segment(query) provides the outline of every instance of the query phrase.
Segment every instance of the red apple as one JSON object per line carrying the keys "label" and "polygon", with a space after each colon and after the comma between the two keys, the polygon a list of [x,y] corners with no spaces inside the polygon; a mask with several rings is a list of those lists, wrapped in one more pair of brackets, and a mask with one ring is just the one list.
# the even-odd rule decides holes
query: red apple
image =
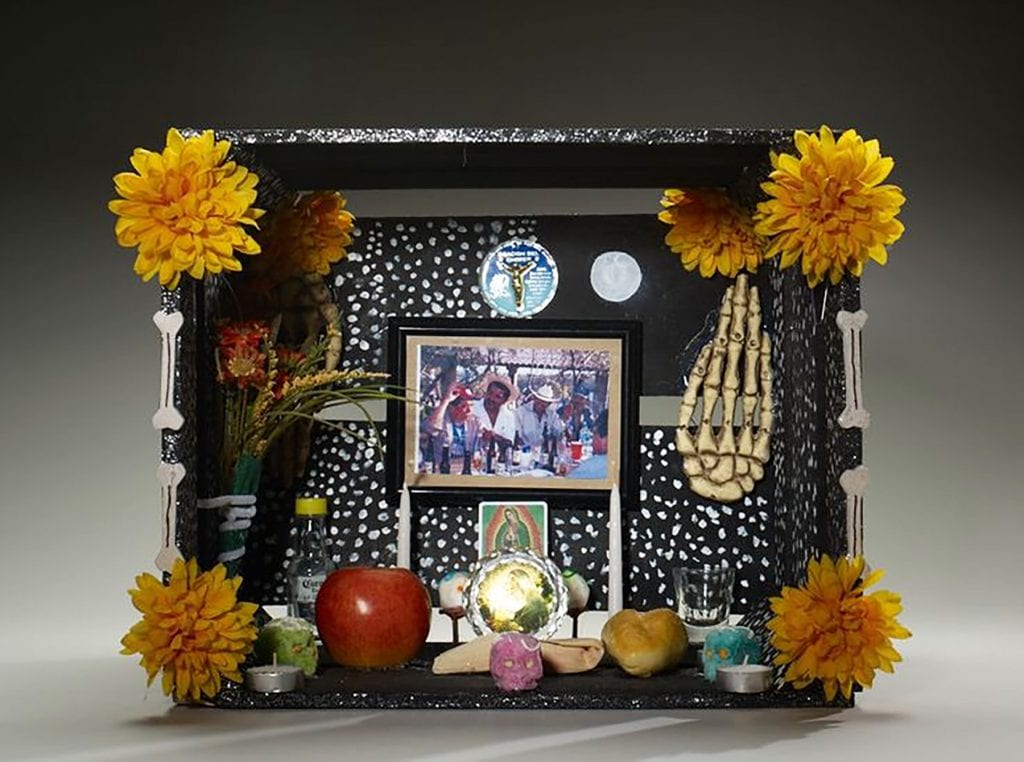
{"label": "red apple", "polygon": [[408,569],[375,567],[343,567],[330,574],[320,588],[315,607],[317,627],[321,638],[333,660],[344,666],[367,669],[396,667],[404,664],[416,656],[423,646],[429,631],[432,611],[428,591],[420,579]]}

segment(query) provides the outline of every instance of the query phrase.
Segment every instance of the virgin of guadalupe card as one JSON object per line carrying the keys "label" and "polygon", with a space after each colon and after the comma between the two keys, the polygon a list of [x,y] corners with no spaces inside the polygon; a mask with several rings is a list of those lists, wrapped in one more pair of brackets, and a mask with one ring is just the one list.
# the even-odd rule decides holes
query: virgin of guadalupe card
{"label": "virgin of guadalupe card", "polygon": [[481,558],[495,551],[531,550],[543,556],[547,555],[547,517],[548,505],[545,501],[493,502],[484,501],[479,504],[479,550]]}

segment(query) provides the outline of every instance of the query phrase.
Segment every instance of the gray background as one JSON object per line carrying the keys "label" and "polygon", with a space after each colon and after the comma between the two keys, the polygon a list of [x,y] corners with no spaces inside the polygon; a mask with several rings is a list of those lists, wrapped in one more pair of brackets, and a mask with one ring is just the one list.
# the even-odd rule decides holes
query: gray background
{"label": "gray background", "polygon": [[[157,436],[149,424],[158,393],[157,288],[132,274],[133,253],[116,246],[106,201],[134,146],[160,149],[167,126],[656,126],[855,127],[897,159],[893,177],[909,198],[901,217],[908,228],[886,267],[869,266],[864,276],[866,399],[873,418],[864,443],[872,478],[866,505],[866,550],[871,564],[888,569],[887,585],[905,595],[904,622],[921,637],[967,621],[1021,622],[1019,561],[1021,441],[1020,237],[1019,47],[1020,10],[978,2],[952,16],[927,3],[791,4],[737,3],[718,9],[679,0],[629,5],[519,3],[492,14],[476,4],[249,3],[244,14],[202,5],[107,4],[59,16],[45,3],[3,12],[2,279],[0,334],[0,573],[4,619],[30,617],[32,638],[20,628],[0,627],[0,660],[110,655],[136,616],[125,593],[138,572],[150,569],[158,545]],[[557,207],[565,198],[537,196]]]}

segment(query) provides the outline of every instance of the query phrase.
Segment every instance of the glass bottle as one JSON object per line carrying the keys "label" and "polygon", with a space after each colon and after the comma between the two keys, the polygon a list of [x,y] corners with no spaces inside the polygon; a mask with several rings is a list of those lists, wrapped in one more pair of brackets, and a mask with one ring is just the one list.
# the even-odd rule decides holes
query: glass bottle
{"label": "glass bottle", "polygon": [[547,422],[545,422],[543,432],[542,456],[546,452],[546,466],[547,470],[553,473],[556,471],[556,461],[558,445],[558,434],[549,431]]}
{"label": "glass bottle", "polygon": [[494,474],[494,469],[495,441],[492,437],[486,440],[486,474]]}
{"label": "glass bottle", "polygon": [[335,568],[327,551],[325,523],[327,511],[327,500],[322,497],[298,497],[295,502],[295,525],[297,533],[295,544],[295,553],[292,557],[287,570],[288,594],[288,615],[305,619],[315,625],[315,601],[320,588],[326,577]]}

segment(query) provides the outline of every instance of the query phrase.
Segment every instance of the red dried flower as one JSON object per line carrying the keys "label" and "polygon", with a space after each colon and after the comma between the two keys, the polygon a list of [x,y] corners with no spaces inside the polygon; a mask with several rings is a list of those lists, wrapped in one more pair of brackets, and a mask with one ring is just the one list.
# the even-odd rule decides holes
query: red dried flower
{"label": "red dried flower", "polygon": [[305,355],[301,350],[295,349],[279,344],[275,349],[277,361],[276,372],[273,385],[273,394],[276,399],[280,399],[283,393],[284,386],[293,379],[300,365],[305,359]]}
{"label": "red dried flower", "polygon": [[218,342],[219,347],[249,346],[256,349],[269,338],[269,329],[266,324],[258,321],[248,321],[246,322],[230,322],[220,325],[217,330]]}
{"label": "red dried flower", "polygon": [[218,368],[217,381],[222,384],[236,386],[240,389],[262,386],[267,381],[268,361],[266,353],[262,349],[269,335],[269,330],[265,324],[258,322],[245,322],[241,323],[226,323],[218,328],[217,364]]}

